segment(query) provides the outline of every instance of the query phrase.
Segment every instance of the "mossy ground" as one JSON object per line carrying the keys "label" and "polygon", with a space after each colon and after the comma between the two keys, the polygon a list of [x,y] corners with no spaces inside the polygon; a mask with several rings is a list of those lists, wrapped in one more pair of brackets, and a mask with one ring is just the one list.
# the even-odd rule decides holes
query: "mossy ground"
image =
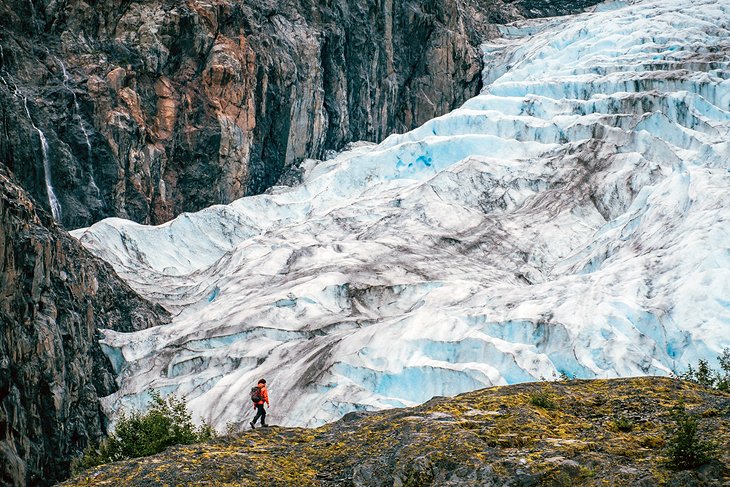
{"label": "mossy ground", "polygon": [[[730,396],[683,381],[664,378],[647,378],[532,383],[486,389],[450,398],[436,398],[415,408],[349,415],[339,421],[316,429],[280,428],[257,429],[198,445],[174,447],[159,455],[97,467],[69,481],[66,485],[114,485],[137,486],[210,485],[233,486],[262,485],[302,486],[333,485],[501,485],[509,480],[515,485],[682,485],[682,481],[721,485],[730,481]],[[671,408],[682,402],[689,412],[699,415],[702,435],[719,443],[718,460],[693,472],[677,472],[668,468],[663,454]],[[531,398],[536,394],[547,395],[551,408],[536,406]]]}

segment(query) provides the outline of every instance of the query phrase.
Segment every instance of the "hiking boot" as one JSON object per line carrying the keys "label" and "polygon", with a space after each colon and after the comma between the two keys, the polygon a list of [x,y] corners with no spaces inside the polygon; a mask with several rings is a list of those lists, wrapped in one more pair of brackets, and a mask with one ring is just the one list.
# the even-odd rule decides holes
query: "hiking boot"
{"label": "hiking boot", "polygon": [[255,424],[253,421],[249,423],[252,429],[255,429]]}
{"label": "hiking boot", "polygon": [[263,424],[263,422],[261,426],[264,427],[269,427],[269,425],[267,424]]}

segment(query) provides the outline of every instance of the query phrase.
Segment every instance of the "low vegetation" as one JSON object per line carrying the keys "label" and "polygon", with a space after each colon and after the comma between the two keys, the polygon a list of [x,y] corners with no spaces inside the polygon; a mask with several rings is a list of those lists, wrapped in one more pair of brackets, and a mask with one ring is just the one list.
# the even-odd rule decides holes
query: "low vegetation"
{"label": "low vegetation", "polygon": [[680,403],[673,408],[671,415],[673,422],[668,428],[669,439],[665,450],[668,456],[667,465],[676,470],[684,470],[696,468],[716,458],[718,454],[718,446],[715,442],[706,440],[699,430],[698,423],[698,416],[687,412],[684,405]]}
{"label": "low vegetation", "polygon": [[710,485],[730,474],[730,394],[676,378],[646,377],[625,379],[551,381],[490,388],[449,398],[436,398],[420,406],[372,413],[357,412],[319,428],[264,428],[222,436],[204,443],[170,447],[163,454],[91,468],[64,485],[85,486],[246,485],[318,486],[391,484],[410,485],[535,485]]}
{"label": "low vegetation", "polygon": [[551,410],[556,409],[557,406],[548,393],[543,391],[539,391],[530,395],[529,400],[530,404],[547,410]]}
{"label": "low vegetation", "polygon": [[72,472],[78,473],[91,467],[115,461],[147,456],[162,452],[169,446],[183,444],[191,444],[209,440],[217,436],[216,430],[206,423],[196,427],[193,423],[191,415],[188,411],[184,399],[171,395],[163,399],[158,392],[152,392],[152,405],[146,412],[134,411],[130,413],[121,413],[112,433],[98,445],[90,446],[72,466]]}
{"label": "low vegetation", "polygon": [[613,424],[616,430],[622,432],[627,433],[632,431],[634,427],[634,423],[631,419],[624,416],[620,416],[615,419]]}
{"label": "low vegetation", "polygon": [[[416,408],[365,414],[354,423],[348,419],[313,430],[280,428],[267,432],[238,433],[233,423],[227,426],[226,436],[206,445],[191,445],[218,438],[216,432],[208,423],[195,427],[183,399],[152,393],[152,406],[145,412],[122,413],[112,433],[101,444],[88,448],[72,468],[76,474],[101,464],[153,455],[175,445],[183,445],[142,469],[122,463],[107,473],[111,485],[122,477],[139,480],[138,486],[158,477],[195,482],[200,465],[204,466],[205,475],[226,482],[233,478],[256,479],[256,472],[274,464],[282,485],[321,485],[321,480],[343,476],[343,469],[369,476],[383,466],[384,457],[398,460],[387,468],[406,485],[429,485],[441,482],[440,471],[457,464],[464,471],[479,472],[488,463],[490,479],[512,478],[521,468],[537,478],[552,485],[578,485],[594,483],[596,475],[609,482],[629,482],[648,475],[663,484],[675,472],[691,470],[713,461],[720,465],[730,461],[730,393],[730,348],[719,357],[720,370],[713,370],[705,360],[672,379],[650,378],[584,381],[561,376],[559,380],[487,389],[448,399],[434,400]],[[636,478],[609,471],[611,465],[631,466],[623,472],[636,471]],[[96,485],[102,477],[92,475],[74,485]],[[267,435],[267,443],[261,443],[250,435]],[[511,463],[516,457],[522,458],[518,464]]]}

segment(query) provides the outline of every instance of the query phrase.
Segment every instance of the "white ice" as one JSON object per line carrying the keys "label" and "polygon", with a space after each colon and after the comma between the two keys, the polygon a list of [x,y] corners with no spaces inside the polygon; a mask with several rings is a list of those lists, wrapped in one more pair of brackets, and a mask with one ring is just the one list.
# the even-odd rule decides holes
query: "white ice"
{"label": "white ice", "polygon": [[137,291],[175,313],[172,324],[129,334],[104,331],[103,345],[120,373],[120,391],[104,400],[111,414],[121,407],[143,407],[151,388],[186,395],[196,416],[219,426],[251,417],[246,391],[262,376],[270,383],[271,422],[287,425],[319,425],[354,410],[401,406],[491,385],[551,378],[563,372],[581,378],[668,374],[702,358],[711,360],[730,343],[730,114],[730,2],[665,0],[606,3],[591,13],[506,26],[502,37],[485,45],[485,90],[464,106],[409,133],[390,137],[380,145],[362,144],[327,161],[306,161],[305,183],[182,216],[155,228],[113,218],[74,233],[90,250],[110,262]]}

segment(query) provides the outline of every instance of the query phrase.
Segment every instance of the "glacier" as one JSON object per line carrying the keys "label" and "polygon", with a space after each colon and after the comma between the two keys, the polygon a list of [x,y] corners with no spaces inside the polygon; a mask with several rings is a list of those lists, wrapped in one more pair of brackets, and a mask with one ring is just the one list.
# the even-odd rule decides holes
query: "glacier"
{"label": "glacier", "polygon": [[713,360],[730,342],[730,100],[730,1],[609,1],[581,15],[520,22],[502,27],[502,36],[484,44],[484,91],[461,107],[406,134],[392,135],[380,144],[358,143],[327,161],[304,161],[304,183],[185,215],[156,228],[114,218],[71,232],[91,251],[109,262],[136,291],[174,312],[173,323],[129,334],[103,330],[103,346],[119,375],[119,391],[103,400],[108,413],[146,406],[152,389],[186,396],[194,416],[221,428],[227,423],[246,424],[252,414],[246,391],[261,377],[267,377],[272,403],[269,420],[280,425],[316,426],[349,412],[414,405],[437,395],[451,395],[483,387],[566,375],[582,378],[669,374],[701,359]]}

